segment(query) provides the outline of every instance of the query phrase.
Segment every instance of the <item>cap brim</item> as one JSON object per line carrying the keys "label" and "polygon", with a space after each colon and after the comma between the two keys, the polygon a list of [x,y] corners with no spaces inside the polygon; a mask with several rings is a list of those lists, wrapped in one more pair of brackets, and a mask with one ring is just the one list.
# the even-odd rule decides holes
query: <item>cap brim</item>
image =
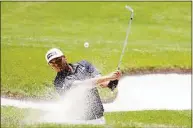
{"label": "cap brim", "polygon": [[50,57],[47,62],[49,63],[50,61],[56,58],[64,56],[62,55],[55,55],[51,57]]}

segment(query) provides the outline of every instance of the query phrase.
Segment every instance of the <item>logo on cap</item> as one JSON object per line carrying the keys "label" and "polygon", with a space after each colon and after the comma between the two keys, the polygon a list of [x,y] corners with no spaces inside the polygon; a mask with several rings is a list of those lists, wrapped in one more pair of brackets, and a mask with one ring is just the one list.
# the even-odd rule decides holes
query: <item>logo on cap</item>
{"label": "logo on cap", "polygon": [[58,54],[56,52],[52,52],[47,55],[47,59],[49,59],[53,56]]}

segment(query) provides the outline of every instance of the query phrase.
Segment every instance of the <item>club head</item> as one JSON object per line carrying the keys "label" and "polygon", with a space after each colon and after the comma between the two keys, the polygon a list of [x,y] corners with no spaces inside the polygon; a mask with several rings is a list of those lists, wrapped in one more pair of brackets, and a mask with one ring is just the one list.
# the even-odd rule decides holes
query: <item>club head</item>
{"label": "club head", "polygon": [[133,9],[129,6],[127,5],[124,7],[133,13],[134,12]]}

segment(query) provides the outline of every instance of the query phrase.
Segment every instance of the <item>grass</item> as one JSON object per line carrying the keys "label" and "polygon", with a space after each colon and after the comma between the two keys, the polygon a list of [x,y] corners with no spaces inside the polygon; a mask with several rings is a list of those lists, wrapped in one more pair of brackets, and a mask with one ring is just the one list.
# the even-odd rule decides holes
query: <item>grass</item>
{"label": "grass", "polygon": [[190,128],[191,126],[191,111],[189,110],[178,111],[158,110],[138,111],[123,112],[119,112],[105,113],[106,123],[105,125],[70,125],[58,124],[50,123],[34,124],[28,125],[23,123],[24,120],[30,112],[34,114],[35,112],[38,116],[38,112],[36,110],[26,109],[20,109],[12,107],[1,107],[2,111],[1,116],[2,116],[1,121],[2,126],[7,127],[35,127],[54,128],[65,127],[76,128],[74,127],[83,128],[121,128],[126,128],[130,127],[130,128],[151,127],[166,127],[164,128],[173,127],[179,127]]}
{"label": "grass", "polygon": [[[122,69],[148,67],[171,67],[191,68],[191,2],[2,2],[1,35],[1,57],[2,61],[1,68],[2,77],[1,79],[2,95],[9,91],[26,96],[34,96],[39,97],[49,95],[53,91],[52,86],[52,81],[55,76],[55,72],[49,68],[44,57],[46,52],[49,48],[56,47],[60,48],[68,58],[69,62],[76,62],[80,60],[85,59],[93,63],[104,75],[116,69],[117,64],[120,56],[130,14],[124,7],[126,4],[131,6],[134,10],[134,19],[132,23],[131,30],[129,37],[129,42],[126,49],[121,67]],[[90,43],[90,47],[86,49],[82,46],[86,40]]]}
{"label": "grass", "polygon": [[[130,5],[134,10],[134,18],[132,24],[127,47],[123,59],[121,69],[150,67],[163,68],[171,68],[175,67],[186,68],[191,68],[191,1],[189,2],[1,2],[1,94],[5,95],[9,92],[18,94],[27,97],[51,97],[55,95],[52,81],[55,76],[55,72],[47,65],[44,57],[47,50],[53,47],[57,47],[61,49],[67,57],[70,62],[76,62],[80,60],[85,59],[93,63],[104,75],[116,69],[117,64],[121,53],[130,14],[123,6]],[[41,124],[37,127],[101,127],[109,128],[128,127],[169,127],[167,126],[191,127],[191,120],[190,111],[164,111],[146,111],[132,112],[106,113],[107,125],[103,126],[84,126],[80,125],[76,126],[73,125],[67,126],[56,124]],[[18,109],[10,107],[1,107],[2,111],[1,116],[2,127],[18,127],[21,121],[30,110],[26,109]],[[99,89],[101,98],[112,97],[108,90]],[[83,48],[84,41],[89,41],[89,48]],[[32,125],[28,127],[36,127],[36,125]]]}

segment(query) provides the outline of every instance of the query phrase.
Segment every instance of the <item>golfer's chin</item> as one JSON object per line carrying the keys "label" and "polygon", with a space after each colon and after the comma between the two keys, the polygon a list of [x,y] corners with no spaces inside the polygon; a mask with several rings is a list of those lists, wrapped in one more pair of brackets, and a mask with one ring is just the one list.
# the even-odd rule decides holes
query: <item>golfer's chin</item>
{"label": "golfer's chin", "polygon": [[55,69],[56,72],[60,72],[64,70],[64,68],[60,67],[56,68]]}

